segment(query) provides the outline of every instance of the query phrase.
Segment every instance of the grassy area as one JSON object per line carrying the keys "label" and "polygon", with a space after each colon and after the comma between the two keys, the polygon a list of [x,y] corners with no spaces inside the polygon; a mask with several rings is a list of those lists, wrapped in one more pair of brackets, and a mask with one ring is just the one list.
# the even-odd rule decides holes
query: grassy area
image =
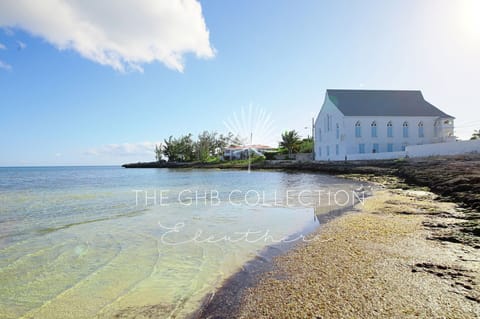
{"label": "grassy area", "polygon": [[[232,167],[237,168],[248,167],[249,161],[248,159],[244,159],[242,160],[237,160],[218,162],[220,167]],[[252,157],[250,161],[251,164],[255,164],[262,163],[266,160],[265,159],[264,157]]]}

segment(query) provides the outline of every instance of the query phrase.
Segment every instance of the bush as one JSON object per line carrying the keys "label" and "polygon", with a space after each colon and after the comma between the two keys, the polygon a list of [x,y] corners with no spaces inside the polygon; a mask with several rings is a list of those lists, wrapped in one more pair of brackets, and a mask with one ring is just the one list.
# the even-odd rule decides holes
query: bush
{"label": "bush", "polygon": [[207,158],[203,163],[213,164],[218,163],[222,162],[221,161],[219,157],[215,157],[211,156]]}
{"label": "bush", "polygon": [[288,150],[285,148],[282,147],[278,149],[278,154],[283,154],[281,155],[288,154]]}
{"label": "bush", "polygon": [[313,151],[314,144],[312,139],[303,139],[301,143],[299,149],[299,153],[312,153]]}
{"label": "bush", "polygon": [[281,153],[277,150],[278,151],[266,151],[264,154],[266,160],[274,160],[276,155],[280,154]]}

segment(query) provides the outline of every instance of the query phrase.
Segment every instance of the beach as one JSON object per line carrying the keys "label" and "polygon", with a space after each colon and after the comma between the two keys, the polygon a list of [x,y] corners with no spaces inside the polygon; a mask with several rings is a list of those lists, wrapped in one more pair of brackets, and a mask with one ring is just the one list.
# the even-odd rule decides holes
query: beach
{"label": "beach", "polygon": [[[4,168],[0,170],[2,185],[1,201],[2,223],[0,270],[1,318],[302,318],[397,317],[474,318],[479,312],[479,251],[478,172],[480,156],[471,156],[357,163],[305,163],[263,164],[251,171],[226,169],[157,169],[129,170],[118,167],[74,167]],[[366,197],[358,196],[354,205],[330,205],[336,194],[344,195],[364,193]],[[299,239],[279,244],[275,239]],[[322,199],[322,205],[310,205]]]}
{"label": "beach", "polygon": [[478,284],[480,277],[480,253],[478,249],[467,245],[438,240],[447,227],[465,216],[453,204],[435,201],[435,195],[422,191],[380,190],[372,197],[366,200],[365,205],[328,223],[311,236],[311,242],[299,246],[288,253],[274,259],[273,268],[262,275],[257,284],[245,290],[241,305],[235,314],[210,314],[205,317],[268,318],[404,318],[409,317],[434,318],[475,318],[480,312],[480,288]]}
{"label": "beach", "polygon": [[[480,255],[478,237],[478,212],[475,208],[478,183],[474,182],[478,175],[478,155],[465,158],[439,158],[400,164],[397,175],[405,175],[405,179],[394,176],[392,168],[357,167],[355,173],[349,172],[344,177],[376,184],[378,188],[363,205],[359,204],[353,209],[321,226],[305,243],[301,243],[287,253],[274,258],[268,270],[261,272],[242,289],[233,292],[234,286],[227,283],[196,318],[426,318],[477,318],[480,313]],[[382,170],[390,170],[390,174],[377,174]],[[231,307],[216,307],[224,303]],[[434,189],[439,195],[428,190]]]}
{"label": "beach", "polygon": [[274,269],[266,274],[256,286],[246,291],[238,318],[369,318],[373,317],[390,318],[420,317],[425,318],[475,318],[480,312],[480,290],[478,284],[480,255],[477,248],[432,239],[440,233],[442,228],[461,216],[452,204],[434,202],[429,194],[399,191],[384,190],[378,192],[357,212],[352,212],[329,223],[314,235],[314,241],[274,260]]}

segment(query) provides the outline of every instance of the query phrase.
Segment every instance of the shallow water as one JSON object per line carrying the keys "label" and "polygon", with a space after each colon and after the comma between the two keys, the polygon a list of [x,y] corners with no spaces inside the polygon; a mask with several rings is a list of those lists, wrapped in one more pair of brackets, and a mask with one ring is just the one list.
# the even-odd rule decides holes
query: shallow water
{"label": "shallow water", "polygon": [[[203,297],[220,285],[222,281],[259,253],[263,248],[291,235],[313,227],[317,222],[314,212],[314,205],[326,212],[335,206],[330,197],[318,191],[353,190],[359,186],[332,177],[316,174],[211,170],[126,169],[115,167],[56,167],[52,168],[0,168],[0,318],[82,318],[123,316],[128,317],[149,316],[161,318],[186,316],[198,307]],[[349,193],[341,193],[337,199],[344,197]],[[300,200],[297,195],[304,190]]]}

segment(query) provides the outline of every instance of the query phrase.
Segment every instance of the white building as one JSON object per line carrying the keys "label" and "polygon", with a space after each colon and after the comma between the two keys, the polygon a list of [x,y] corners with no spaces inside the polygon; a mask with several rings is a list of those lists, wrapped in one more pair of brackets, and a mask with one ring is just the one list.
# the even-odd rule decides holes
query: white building
{"label": "white building", "polygon": [[449,142],[455,141],[454,132],[453,117],[443,112],[425,100],[421,91],[361,90],[327,90],[324,102],[320,112],[315,122],[315,160],[371,159],[376,158],[395,158],[405,155],[405,146]]}
{"label": "white building", "polygon": [[256,144],[254,145],[236,146],[232,146],[225,148],[223,156],[223,160],[234,160],[247,159],[250,151],[250,155],[263,156],[264,153],[269,151],[277,149],[269,146]]}

